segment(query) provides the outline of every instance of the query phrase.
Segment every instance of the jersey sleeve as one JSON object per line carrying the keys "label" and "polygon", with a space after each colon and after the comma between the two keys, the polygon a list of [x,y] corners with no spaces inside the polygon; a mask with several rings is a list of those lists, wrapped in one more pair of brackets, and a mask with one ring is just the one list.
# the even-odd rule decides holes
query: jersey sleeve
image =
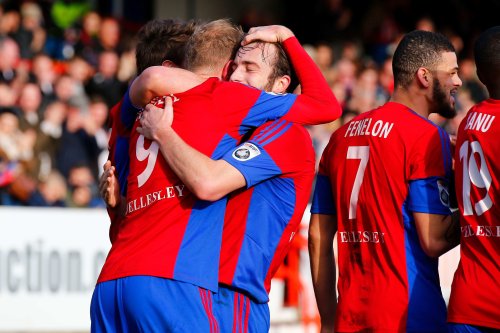
{"label": "jersey sleeve", "polygon": [[225,154],[223,159],[238,169],[245,178],[247,188],[274,177],[290,174],[301,171],[306,173],[309,168],[311,177],[314,172],[314,153],[309,136],[301,126],[282,120],[277,120],[258,128],[248,142],[242,144]]}
{"label": "jersey sleeve", "polygon": [[130,130],[133,126],[138,114],[139,113],[141,109],[133,105],[129,95],[130,87],[125,94],[122,101],[122,105],[120,113],[120,118],[119,116],[120,121],[125,128]]}
{"label": "jersey sleeve", "polygon": [[449,208],[449,185],[452,175],[451,167],[452,163],[449,137],[445,131],[440,128],[436,127],[434,131],[423,136],[415,146],[410,155],[409,196],[409,206],[410,210],[417,212],[434,214],[449,215],[451,212]]}
{"label": "jersey sleeve", "polygon": [[301,87],[301,93],[288,113],[284,116],[286,120],[298,123],[311,125],[331,122],[337,119],[342,113],[341,107],[326,80],[320,70],[295,37],[291,37],[284,41],[283,46],[290,60],[299,80]]}
{"label": "jersey sleeve", "polygon": [[[297,95],[291,94],[278,94],[268,93],[239,83],[235,83],[235,91],[229,98],[233,100],[228,105],[234,104],[238,105],[248,96],[247,100],[244,103],[252,102],[249,105],[248,112],[241,123],[239,130],[239,135],[243,135],[249,131],[262,125],[269,121],[275,120],[280,118],[287,114],[297,99]],[[239,111],[240,107],[233,107],[232,110],[228,110],[225,115],[230,115],[234,109]],[[257,98],[252,98],[252,95],[258,94]]]}
{"label": "jersey sleeve", "polygon": [[331,141],[324,150],[320,162],[318,172],[316,177],[315,188],[313,194],[313,199],[310,212],[313,214],[318,214],[335,215],[336,211],[334,201],[334,197],[332,189],[331,182],[329,174],[328,162],[330,154],[332,154],[332,146]]}
{"label": "jersey sleeve", "polygon": [[[111,129],[111,133],[108,145],[109,154],[108,158],[116,169],[116,174],[119,180],[120,188],[120,193],[124,196],[126,192],[126,178],[128,175],[128,145],[130,134],[130,130],[126,128],[121,121],[120,116],[123,101],[119,101],[110,111],[109,126]],[[109,232],[109,237],[112,244],[117,236],[120,224],[123,218],[113,209],[107,207],[107,211],[111,221]]]}
{"label": "jersey sleeve", "polygon": [[111,133],[110,140],[108,145],[109,151],[109,158],[112,164],[116,169],[116,173],[120,187],[120,192],[122,196],[126,196],[127,179],[129,172],[129,144],[131,131],[139,110],[132,105],[130,98],[127,92],[121,102],[112,109],[110,121]]}

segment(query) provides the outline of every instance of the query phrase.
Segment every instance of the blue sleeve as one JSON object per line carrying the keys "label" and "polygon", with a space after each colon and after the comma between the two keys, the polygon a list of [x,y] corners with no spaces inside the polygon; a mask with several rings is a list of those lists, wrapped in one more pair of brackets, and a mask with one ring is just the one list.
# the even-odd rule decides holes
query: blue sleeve
{"label": "blue sleeve", "polygon": [[328,176],[318,174],[316,178],[316,182],[314,191],[313,196],[313,201],[310,210],[312,214],[318,214],[335,215],[336,213],[330,182]]}
{"label": "blue sleeve", "polygon": [[236,168],[244,177],[246,181],[246,187],[248,188],[268,179],[282,174],[282,172],[270,155],[265,151],[261,145],[253,142],[245,142],[233,150],[225,154],[222,159],[226,161]]}
{"label": "blue sleeve", "polygon": [[130,130],[133,126],[138,114],[139,113],[141,109],[133,105],[129,95],[129,89],[128,89],[124,96],[122,105],[120,113],[120,119],[124,127]]}
{"label": "blue sleeve", "polygon": [[451,213],[449,206],[449,200],[448,183],[443,177],[430,177],[423,179],[418,179],[410,182],[409,187],[409,209],[414,212],[445,215],[450,215]]}
{"label": "blue sleeve", "polygon": [[261,92],[260,96],[250,110],[247,116],[244,120],[240,128],[239,133],[241,135],[245,134],[250,129],[257,127],[270,120],[274,120],[282,117],[287,114],[295,102],[297,95],[293,94],[276,94],[264,92]]}
{"label": "blue sleeve", "polygon": [[116,170],[116,174],[119,182],[120,188],[120,192],[122,196],[126,196],[127,186],[127,180],[129,172],[129,141],[130,137],[117,137],[114,156],[114,163]]}

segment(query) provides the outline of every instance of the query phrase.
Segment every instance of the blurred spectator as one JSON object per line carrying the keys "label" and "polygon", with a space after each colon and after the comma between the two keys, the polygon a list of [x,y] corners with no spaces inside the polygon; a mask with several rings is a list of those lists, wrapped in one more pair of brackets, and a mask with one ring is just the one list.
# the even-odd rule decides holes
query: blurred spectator
{"label": "blurred spectator", "polygon": [[16,205],[26,201],[33,189],[36,183],[24,174],[25,165],[33,156],[33,146],[34,144],[33,137],[25,134],[19,128],[19,111],[12,107],[4,107],[0,109],[0,189],[0,203],[5,204]]}
{"label": "blurred spectator", "polygon": [[82,23],[82,29],[80,37],[79,45],[82,47],[80,48],[91,47],[97,43],[98,37],[99,32],[101,27],[101,17],[95,11],[91,11],[86,14],[83,18]]}
{"label": "blurred spectator", "polygon": [[104,99],[109,108],[119,102],[126,90],[126,84],[118,79],[119,58],[116,52],[112,51],[104,51],[99,55],[98,64],[98,69],[87,86],[87,93],[91,96],[95,95],[100,96]]}
{"label": "blurred spectator", "polygon": [[93,67],[81,57],[76,56],[68,62],[67,70],[67,74],[77,82],[77,84],[81,84],[83,90],[83,85],[85,85],[92,75]]}
{"label": "blurred spectator", "polygon": [[135,45],[133,45],[128,50],[123,52],[120,58],[119,68],[117,75],[118,80],[122,82],[129,82],[137,73],[136,62]]}
{"label": "blurred spectator", "polygon": [[477,76],[476,71],[475,65],[473,60],[469,58],[464,58],[466,59],[461,60],[459,66],[460,77],[463,81],[462,90],[466,90],[470,92],[470,96],[474,103],[478,103],[488,98],[488,93],[484,86],[479,80]]}
{"label": "blurred spectator", "polygon": [[388,92],[383,89],[378,82],[378,73],[373,67],[369,67],[361,71],[352,92],[352,94],[348,109],[359,114],[368,111],[384,104],[390,97]]}
{"label": "blurred spectator", "polygon": [[114,51],[120,54],[121,50],[119,49],[120,37],[120,27],[117,20],[113,18],[106,18],[102,20],[98,34],[98,39],[99,45],[98,52],[107,51]]}
{"label": "blurred spectator", "polygon": [[431,32],[435,32],[435,26],[434,22],[431,18],[426,16],[427,17],[423,17],[418,20],[415,27],[416,30],[422,30]]}
{"label": "blurred spectator", "polygon": [[68,178],[69,192],[69,196],[67,199],[68,205],[72,207],[103,207],[105,206],[103,201],[99,195],[96,181],[89,167],[84,164],[74,165],[70,170]]}
{"label": "blurred spectator", "polygon": [[319,43],[316,47],[315,57],[313,58],[323,74],[327,81],[331,84],[335,81],[335,71],[333,67],[334,59],[334,54],[332,46],[328,43],[322,42],[324,43]]}
{"label": "blurred spectator", "polygon": [[392,95],[394,88],[394,80],[392,68],[392,56],[387,58],[386,59],[383,63],[379,72],[379,81],[382,88],[390,95]]}
{"label": "blurred spectator", "polygon": [[20,16],[19,12],[12,10],[3,13],[1,17],[0,24],[0,37],[12,36],[18,29],[20,24]]}
{"label": "blurred spectator", "polygon": [[42,93],[44,105],[55,98],[54,85],[58,75],[55,70],[55,65],[53,59],[45,54],[40,53],[33,58],[32,64],[32,68],[31,72]]}
{"label": "blurred spectator", "polygon": [[13,107],[2,107],[0,110],[0,154],[6,161],[21,162],[31,159],[33,152],[33,142],[23,134],[19,127],[19,119],[20,115],[18,110]]}
{"label": "blurred spectator", "polygon": [[20,53],[19,48],[16,42],[12,39],[8,37],[4,37],[0,36],[0,82],[6,82],[10,84],[16,79],[17,73],[16,68],[19,62],[20,58]]}
{"label": "blurred spectator", "polygon": [[6,83],[4,82],[0,82],[0,97],[1,95],[0,102],[0,107],[5,107],[9,106],[10,107],[14,106],[17,100],[17,95],[15,91]]}
{"label": "blurred spectator", "polygon": [[68,75],[61,75],[57,80],[55,84],[55,92],[56,98],[60,101],[74,106],[79,109],[83,112],[87,112],[89,100],[82,83],[76,80],[72,77]]}
{"label": "blurred spectator", "polygon": [[31,59],[36,54],[42,50],[46,39],[46,33],[43,27],[43,18],[42,11],[36,2],[25,2],[21,5],[20,12],[20,24],[17,25],[17,29],[12,33],[12,37],[16,40],[20,48],[20,54],[22,59]]}
{"label": "blurred spectator", "polygon": [[38,179],[45,179],[55,167],[57,154],[60,146],[63,132],[63,126],[67,111],[67,105],[59,101],[53,101],[47,106],[43,116],[43,119],[39,127],[39,131],[37,134],[37,141],[34,148],[34,152],[35,160],[33,164],[34,173]]}
{"label": "blurred spectator", "polygon": [[31,206],[54,207],[65,207],[67,206],[66,202],[67,190],[66,182],[64,178],[61,174],[56,171],[51,171],[47,177],[39,183],[37,187],[31,194],[27,202]]}
{"label": "blurred spectator", "polygon": [[56,157],[56,162],[57,168],[65,177],[69,176],[70,169],[77,165],[84,165],[88,166],[97,164],[100,149],[93,134],[88,132],[88,115],[81,112],[79,108],[72,105],[69,105],[65,124],[63,128],[63,133],[60,141],[61,145]]}
{"label": "blurred spectator", "polygon": [[41,108],[42,104],[42,94],[40,89],[37,84],[32,83],[28,83],[22,87],[18,102],[21,112],[20,125],[21,131],[26,131],[29,129],[38,130],[40,119],[42,112]]}
{"label": "blurred spectator", "polygon": [[85,125],[85,129],[87,133],[94,137],[97,145],[97,157],[89,166],[96,180],[102,171],[102,167],[108,158],[108,149],[109,133],[106,125],[109,112],[109,108],[103,100],[98,98],[94,98],[89,105],[89,115],[86,119]]}
{"label": "blurred spectator", "polygon": [[83,19],[81,32],[79,41],[75,45],[76,54],[84,59],[90,64],[95,67],[97,63],[98,55],[100,51],[99,44],[99,32],[101,29],[101,18],[98,13],[90,11],[86,14]]}

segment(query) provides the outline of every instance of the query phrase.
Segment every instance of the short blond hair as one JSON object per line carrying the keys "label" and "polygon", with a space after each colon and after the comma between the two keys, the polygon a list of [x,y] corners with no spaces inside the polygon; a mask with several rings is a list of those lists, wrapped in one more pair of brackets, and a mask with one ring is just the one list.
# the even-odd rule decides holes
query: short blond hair
{"label": "short blond hair", "polygon": [[233,59],[240,45],[243,35],[241,27],[236,25],[227,19],[220,19],[198,26],[195,31],[186,44],[184,63],[184,68],[193,71],[202,68],[207,68],[214,72],[221,71],[226,63],[231,59]]}

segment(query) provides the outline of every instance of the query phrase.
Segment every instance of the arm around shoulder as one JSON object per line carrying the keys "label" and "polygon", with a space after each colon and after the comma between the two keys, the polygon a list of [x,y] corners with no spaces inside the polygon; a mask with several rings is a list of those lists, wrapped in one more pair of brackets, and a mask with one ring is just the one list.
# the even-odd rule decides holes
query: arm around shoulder
{"label": "arm around shoulder", "polygon": [[143,71],[134,81],[130,88],[130,96],[132,103],[136,106],[143,107],[148,104],[153,97],[179,93],[189,90],[202,83],[204,79],[189,71],[179,68],[159,66],[152,66]]}

